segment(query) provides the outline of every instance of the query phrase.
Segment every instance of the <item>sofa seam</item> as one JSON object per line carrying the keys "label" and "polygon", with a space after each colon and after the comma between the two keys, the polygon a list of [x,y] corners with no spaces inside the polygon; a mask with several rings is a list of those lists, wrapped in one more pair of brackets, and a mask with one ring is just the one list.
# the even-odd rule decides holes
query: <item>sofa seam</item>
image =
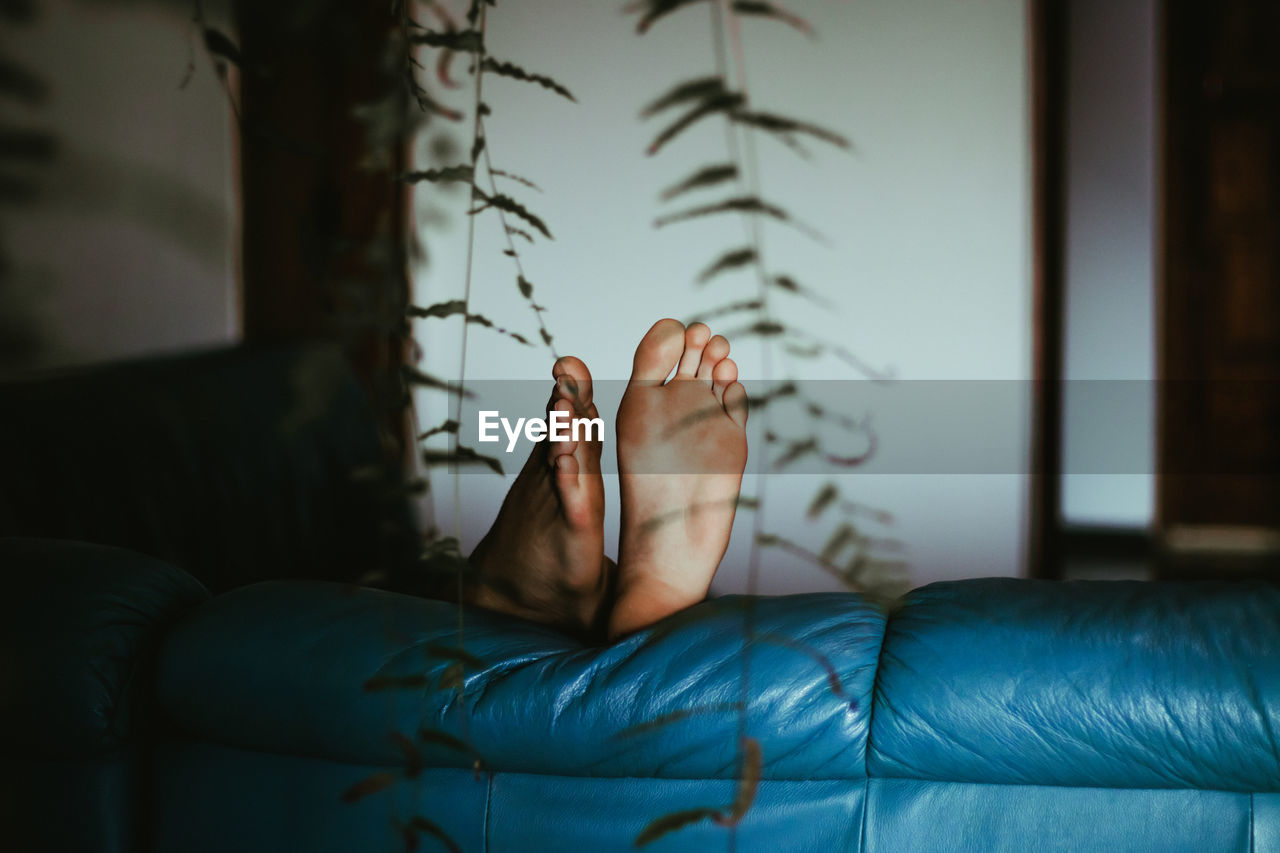
{"label": "sofa seam", "polygon": [[866,853],[868,820],[870,808],[870,787],[871,775],[869,763],[871,752],[871,743],[874,727],[874,722],[882,660],[889,630],[892,613],[886,609],[884,622],[876,658],[867,717],[867,732],[863,756],[864,792],[863,796],[861,830],[859,840],[859,853]]}
{"label": "sofa seam", "polygon": [[488,853],[490,841],[490,827],[491,811],[495,771],[488,771],[488,776],[482,828],[482,840],[481,849]]}

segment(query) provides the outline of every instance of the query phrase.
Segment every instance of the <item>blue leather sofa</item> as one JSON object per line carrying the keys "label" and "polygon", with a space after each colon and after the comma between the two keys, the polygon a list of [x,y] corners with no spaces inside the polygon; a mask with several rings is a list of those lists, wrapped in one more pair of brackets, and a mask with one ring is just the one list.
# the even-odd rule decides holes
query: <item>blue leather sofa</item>
{"label": "blue leather sofa", "polygon": [[[937,584],[914,591],[888,613],[852,593],[712,600],[609,647],[595,647],[519,620],[338,580],[301,579],[298,563],[272,555],[256,571],[269,579],[221,584],[201,577],[201,554],[174,548],[158,556],[101,545],[21,537],[0,526],[0,567],[8,583],[0,607],[0,744],[2,849],[186,852],[440,850],[631,850],[639,838],[651,850],[1082,851],[1280,851],[1280,590],[1261,584],[1057,583],[996,579]],[[273,476],[266,481],[342,491],[349,482],[305,453],[307,476]],[[245,536],[229,509],[206,541]],[[376,533],[361,522],[313,534],[353,540]],[[276,492],[283,516],[296,500],[324,507],[331,497]],[[358,413],[357,396],[329,395],[336,405]]]}

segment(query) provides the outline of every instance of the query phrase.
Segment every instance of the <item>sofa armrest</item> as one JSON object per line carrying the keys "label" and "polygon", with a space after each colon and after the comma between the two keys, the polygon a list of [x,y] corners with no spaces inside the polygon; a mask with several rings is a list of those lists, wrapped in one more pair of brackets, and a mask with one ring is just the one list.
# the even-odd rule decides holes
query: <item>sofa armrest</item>
{"label": "sofa armrest", "polygon": [[[471,767],[477,756],[488,769],[582,776],[730,779],[736,776],[744,608],[751,607],[756,639],[749,652],[750,703],[747,734],[761,742],[765,779],[862,779],[873,677],[884,628],[883,613],[854,594],[815,594],[768,599],[724,598],[704,603],[607,648],[593,648],[544,627],[478,610],[398,594],[320,582],[268,582],[232,591],[198,608],[163,642],[158,677],[159,702],[171,721],[190,736],[232,746],[375,766],[404,766],[414,751],[427,766]],[[458,659],[467,659],[462,691],[449,686]],[[416,748],[408,752],[394,735],[407,736]]]}
{"label": "sofa armrest", "polygon": [[0,752],[12,757],[81,758],[106,754],[130,738],[141,672],[148,670],[161,630],[178,615],[209,596],[198,581],[167,563],[125,550],[69,541],[8,538],[0,540],[0,573],[4,587],[0,609]]}

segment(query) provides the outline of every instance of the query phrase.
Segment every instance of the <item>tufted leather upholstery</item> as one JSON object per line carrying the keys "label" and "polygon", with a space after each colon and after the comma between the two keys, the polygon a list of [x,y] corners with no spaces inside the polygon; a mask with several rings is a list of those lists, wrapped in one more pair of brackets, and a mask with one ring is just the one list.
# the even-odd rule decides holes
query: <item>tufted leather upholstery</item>
{"label": "tufted leather upholstery", "polygon": [[[484,663],[468,669],[463,692],[439,687],[457,645],[459,611],[447,604],[320,583],[266,582],[229,593],[199,608],[170,634],[163,650],[158,678],[160,703],[183,734],[160,752],[166,792],[198,777],[197,794],[165,794],[161,850],[269,849],[245,834],[248,825],[311,850],[342,850],[333,838],[394,838],[391,821],[423,814],[468,850],[628,849],[650,820],[694,806],[727,809],[735,794],[743,617],[749,610],[756,640],[749,648],[746,733],[762,745],[762,777],[755,803],[737,829],[738,850],[1263,850],[1280,839],[1280,753],[1271,733],[1280,725],[1280,592],[1262,585],[1051,583],[996,579],[932,585],[913,592],[890,617],[851,594],[713,600],[609,648],[588,648],[544,628],[477,611],[463,610],[463,648]],[[656,840],[652,849],[727,850],[728,829],[706,819]],[[337,805],[340,793],[361,779],[385,770],[398,774],[395,786],[353,804]],[[420,773],[390,738],[395,731],[417,740],[425,768]],[[268,792],[309,778],[307,798],[286,805]],[[193,832],[210,806],[237,819]],[[400,689],[362,690],[371,678],[400,678]],[[249,775],[270,806],[239,789]],[[322,832],[309,819],[327,808]]]}

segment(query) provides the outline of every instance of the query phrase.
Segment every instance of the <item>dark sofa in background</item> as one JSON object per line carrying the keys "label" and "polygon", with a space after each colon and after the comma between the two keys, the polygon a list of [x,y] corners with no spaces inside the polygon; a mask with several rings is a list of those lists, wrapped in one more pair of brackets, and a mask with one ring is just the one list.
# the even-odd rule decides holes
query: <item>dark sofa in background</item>
{"label": "dark sofa in background", "polygon": [[[0,565],[7,593],[0,601],[0,734],[3,850],[302,851],[405,850],[407,836],[434,850],[436,827],[464,850],[625,850],[659,816],[697,808],[688,825],[656,839],[648,849],[727,850],[726,814],[737,792],[741,679],[747,677],[746,734],[761,745],[760,784],[735,836],[736,850],[1041,850],[1280,851],[1280,591],[1260,584],[1049,583],[998,579],[937,584],[913,592],[888,615],[853,593],[713,600],[608,648],[594,648],[530,623],[350,583],[369,571],[410,561],[408,507],[390,505],[375,487],[380,454],[368,405],[334,351],[310,348],[215,353],[0,386]],[[755,637],[743,667],[743,620]],[[456,690],[459,639],[468,661]]]}

